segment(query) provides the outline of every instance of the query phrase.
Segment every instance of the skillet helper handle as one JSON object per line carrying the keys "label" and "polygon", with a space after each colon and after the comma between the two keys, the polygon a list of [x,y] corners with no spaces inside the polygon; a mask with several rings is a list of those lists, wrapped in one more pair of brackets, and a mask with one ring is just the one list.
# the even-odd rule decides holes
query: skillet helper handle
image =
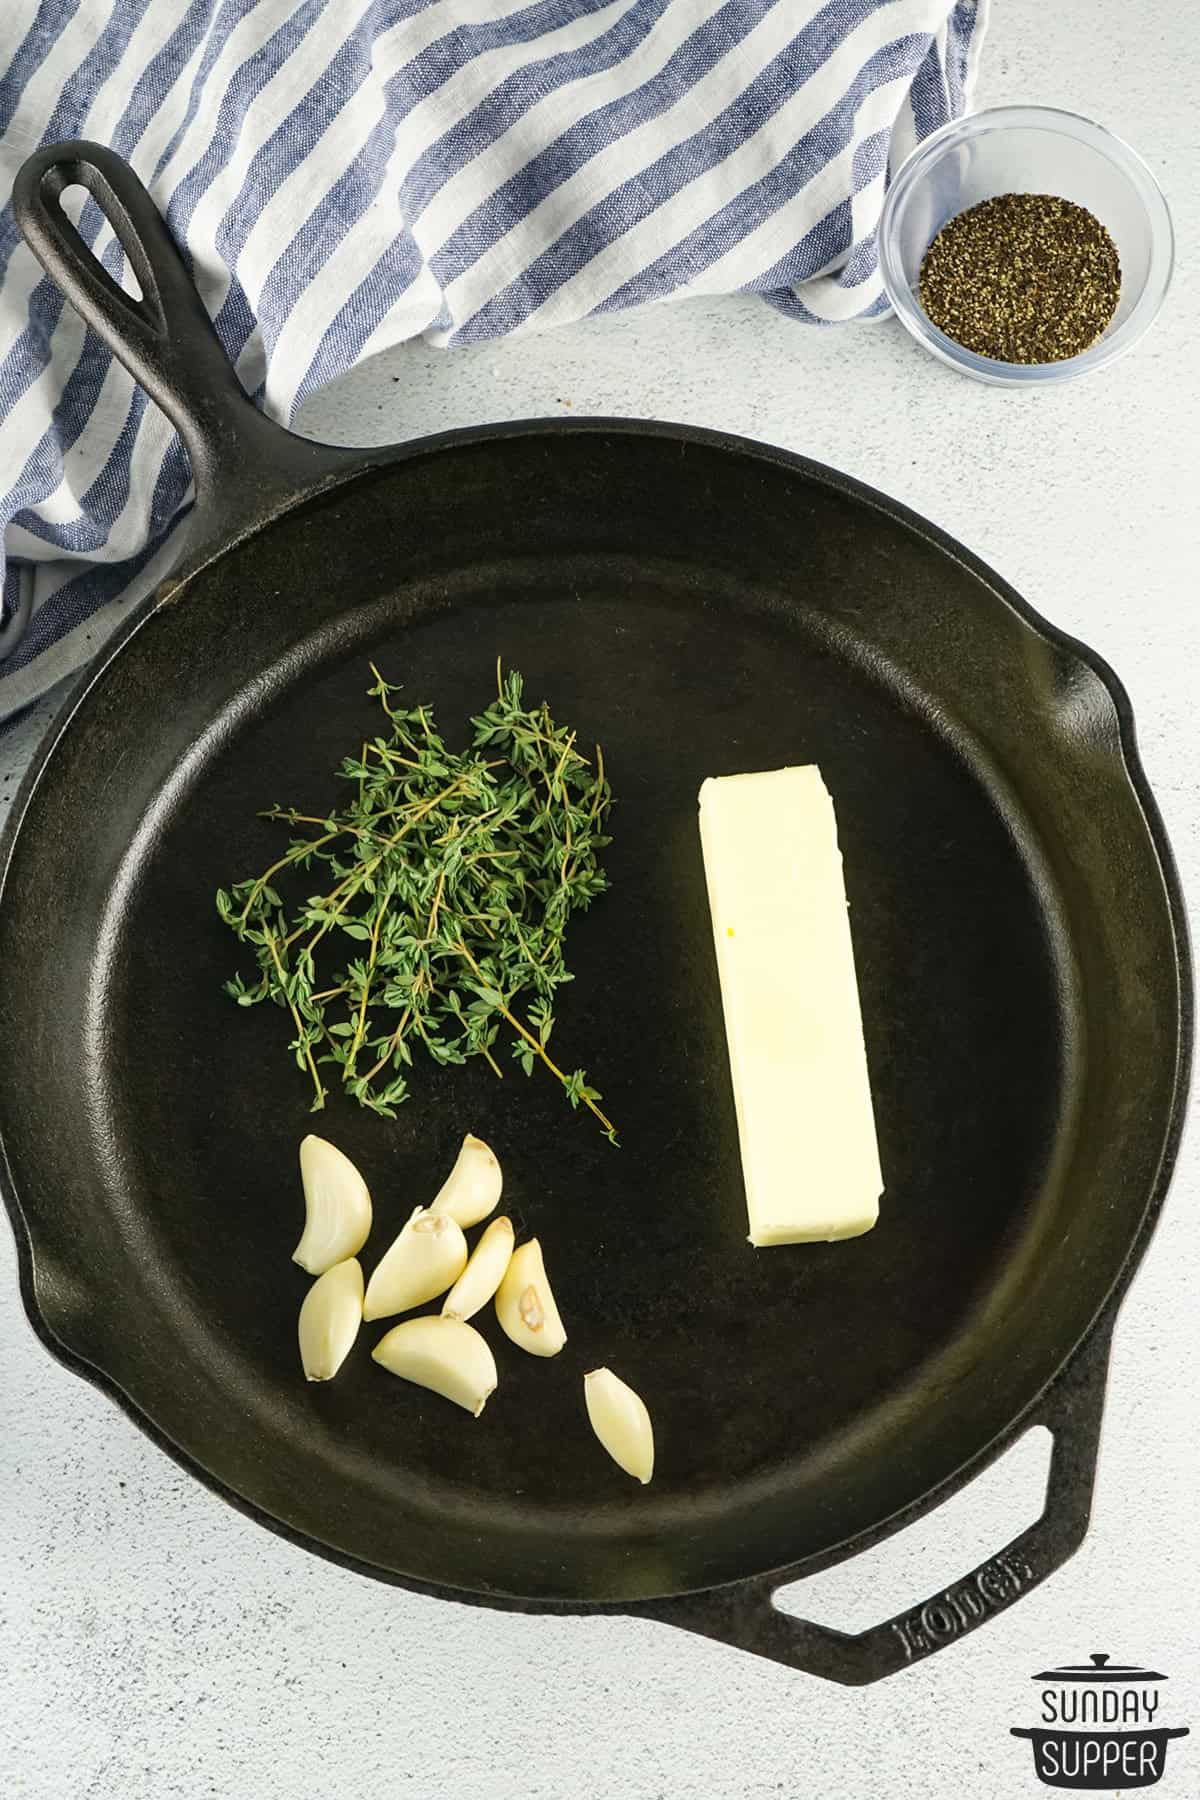
{"label": "skillet helper handle", "polygon": [[774,1603],[775,1590],[789,1580],[786,1573],[652,1603],[639,1612],[817,1677],[852,1686],[868,1685],[917,1662],[963,1637],[1001,1612],[1062,1566],[1082,1544],[1090,1517],[1112,1328],[1111,1318],[1103,1323],[1058,1380],[1029,1424],[1044,1423],[1054,1436],[1044,1509],[1038,1520],[1001,1550],[957,1582],[910,1609],[855,1635],[783,1613]]}
{"label": "skillet helper handle", "polygon": [[[213,516],[212,536],[237,537],[275,515],[298,495],[362,459],[361,455],[300,439],[265,417],[246,395],[218,339],[193,280],[151,196],[128,164],[110,148],[78,139],[38,149],[20,168],[14,186],[14,212],[20,231],[48,275],[176,426],[189,452],[197,491],[198,537],[207,536],[206,517]],[[63,192],[79,184],[91,195],[119,239],[142,291],[139,299],[125,293],[91,250],[61,205]]]}

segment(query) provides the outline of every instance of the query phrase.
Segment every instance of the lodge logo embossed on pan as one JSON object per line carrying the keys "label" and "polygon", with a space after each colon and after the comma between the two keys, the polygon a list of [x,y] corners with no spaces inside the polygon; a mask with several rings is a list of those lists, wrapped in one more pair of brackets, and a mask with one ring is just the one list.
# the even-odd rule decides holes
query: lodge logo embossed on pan
{"label": "lodge logo embossed on pan", "polygon": [[1069,1665],[1039,1673],[1032,1678],[1043,1685],[1040,1695],[1040,1724],[1035,1727],[1013,1727],[1010,1735],[1031,1739],[1037,1777],[1045,1786],[1092,1791],[1154,1786],[1163,1778],[1168,1740],[1189,1735],[1188,1726],[1165,1727],[1160,1717],[1161,1693],[1157,1685],[1168,1678],[1157,1671],[1111,1663],[1107,1653],[1093,1653],[1087,1665]]}
{"label": "lodge logo embossed on pan", "polygon": [[912,1660],[950,1641],[1010,1603],[1039,1578],[1026,1555],[1012,1549],[989,1560],[964,1581],[942,1591],[911,1612],[890,1622],[892,1632],[902,1645],[906,1659]]}

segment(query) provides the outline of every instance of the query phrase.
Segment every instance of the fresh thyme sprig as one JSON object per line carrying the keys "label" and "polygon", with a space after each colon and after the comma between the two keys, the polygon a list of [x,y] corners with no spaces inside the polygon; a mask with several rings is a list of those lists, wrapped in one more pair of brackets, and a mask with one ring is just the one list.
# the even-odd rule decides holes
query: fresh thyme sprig
{"label": "fresh thyme sprig", "polygon": [[[498,1040],[507,1031],[511,1055],[529,1075],[539,1061],[560,1082],[572,1107],[587,1107],[615,1144],[616,1134],[582,1068],[567,1073],[548,1053],[557,991],[572,979],[563,959],[567,923],[609,885],[598,861],[612,799],[599,746],[593,764],[575,746],[575,734],[555,724],[547,708],[524,706],[522,676],[497,668],[497,699],[474,721],[474,748],[463,755],[447,749],[428,707],[405,708],[372,663],[373,686],[388,726],[340,764],[339,776],[352,788],[347,804],[324,817],[277,805],[261,816],[306,829],[260,876],[217,891],[219,916],[256,957],[257,980],[235,976],[225,988],[242,1007],[270,1001],[290,1013],[294,1061],[312,1080],[314,1112],[324,1106],[329,1084],[339,1082],[357,1101],[389,1118],[409,1095],[407,1071],[418,1047],[439,1065],[457,1065],[482,1055],[499,1077]],[[323,892],[288,901],[279,889],[323,865]]]}

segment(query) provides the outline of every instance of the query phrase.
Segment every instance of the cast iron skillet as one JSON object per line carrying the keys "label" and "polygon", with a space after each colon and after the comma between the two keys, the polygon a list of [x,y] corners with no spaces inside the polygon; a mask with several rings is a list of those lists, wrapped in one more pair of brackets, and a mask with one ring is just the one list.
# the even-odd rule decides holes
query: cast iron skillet
{"label": "cast iron skillet", "polygon": [[[19,224],[47,270],[177,424],[196,469],[193,548],[77,688],[15,805],[2,858],[0,1038],[21,1068],[0,1097],[5,1182],[29,1315],[52,1351],[112,1393],[184,1464],[264,1524],[357,1570],[425,1590],[534,1610],[611,1609],[665,1620],[840,1682],[871,1682],[971,1629],[1062,1564],[1086,1531],[1112,1318],[1161,1204],[1179,1133],[1191,1025],[1181,897],[1119,684],[1097,657],[1052,629],[964,550],[878,494],[799,458],[697,430],[593,421],[487,428],[359,455],[296,440],[247,403],[149,197],[113,153],[79,142],[35,154],[16,184]],[[596,1077],[623,1137],[619,1152],[546,1081],[431,1070],[394,1126],[338,1102],[320,1123],[366,1170],[378,1202],[368,1264],[413,1205],[431,1195],[466,1127],[500,1148],[517,1223],[543,1237],[571,1338],[555,1365],[502,1352],[502,1390],[477,1424],[382,1374],[362,1345],[337,1382],[314,1391],[300,1381],[293,1333],[305,1279],[288,1260],[301,1212],[294,1161],[308,1100],[271,1009],[240,1013],[220,993],[237,951],[213,913],[212,890],[261,866],[280,839],[255,810],[277,800],[329,807],[335,763],[369,721],[368,657],[452,723],[486,701],[498,652],[606,753],[619,799],[610,896],[579,924],[558,1039]],[[704,774],[818,760],[838,801],[887,1188],[878,1228],[852,1243],[751,1252],[694,815]],[[773,1590],[870,1544],[938,1503],[1035,1421],[1055,1436],[1045,1515],[993,1559],[910,1613],[851,1637],[779,1612]],[[607,1463],[581,1416],[580,1371],[610,1361],[649,1398],[658,1426],[658,1474],[643,1492]],[[68,184],[84,184],[118,230],[144,294],[133,302],[100,270],[57,202]]]}

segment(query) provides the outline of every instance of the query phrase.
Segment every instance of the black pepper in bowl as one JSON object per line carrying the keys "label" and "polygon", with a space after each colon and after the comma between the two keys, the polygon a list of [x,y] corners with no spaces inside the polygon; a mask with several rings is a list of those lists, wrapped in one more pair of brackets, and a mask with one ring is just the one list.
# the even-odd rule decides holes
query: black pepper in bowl
{"label": "black pepper in bowl", "polygon": [[934,238],[922,261],[919,284],[920,303],[931,323],[964,347],[980,355],[1009,363],[1032,364],[1060,361],[1080,354],[1100,337],[1114,315],[1120,296],[1121,276],[1118,252],[1106,227],[1085,208],[1056,196],[1009,192],[981,202],[951,219]]}

